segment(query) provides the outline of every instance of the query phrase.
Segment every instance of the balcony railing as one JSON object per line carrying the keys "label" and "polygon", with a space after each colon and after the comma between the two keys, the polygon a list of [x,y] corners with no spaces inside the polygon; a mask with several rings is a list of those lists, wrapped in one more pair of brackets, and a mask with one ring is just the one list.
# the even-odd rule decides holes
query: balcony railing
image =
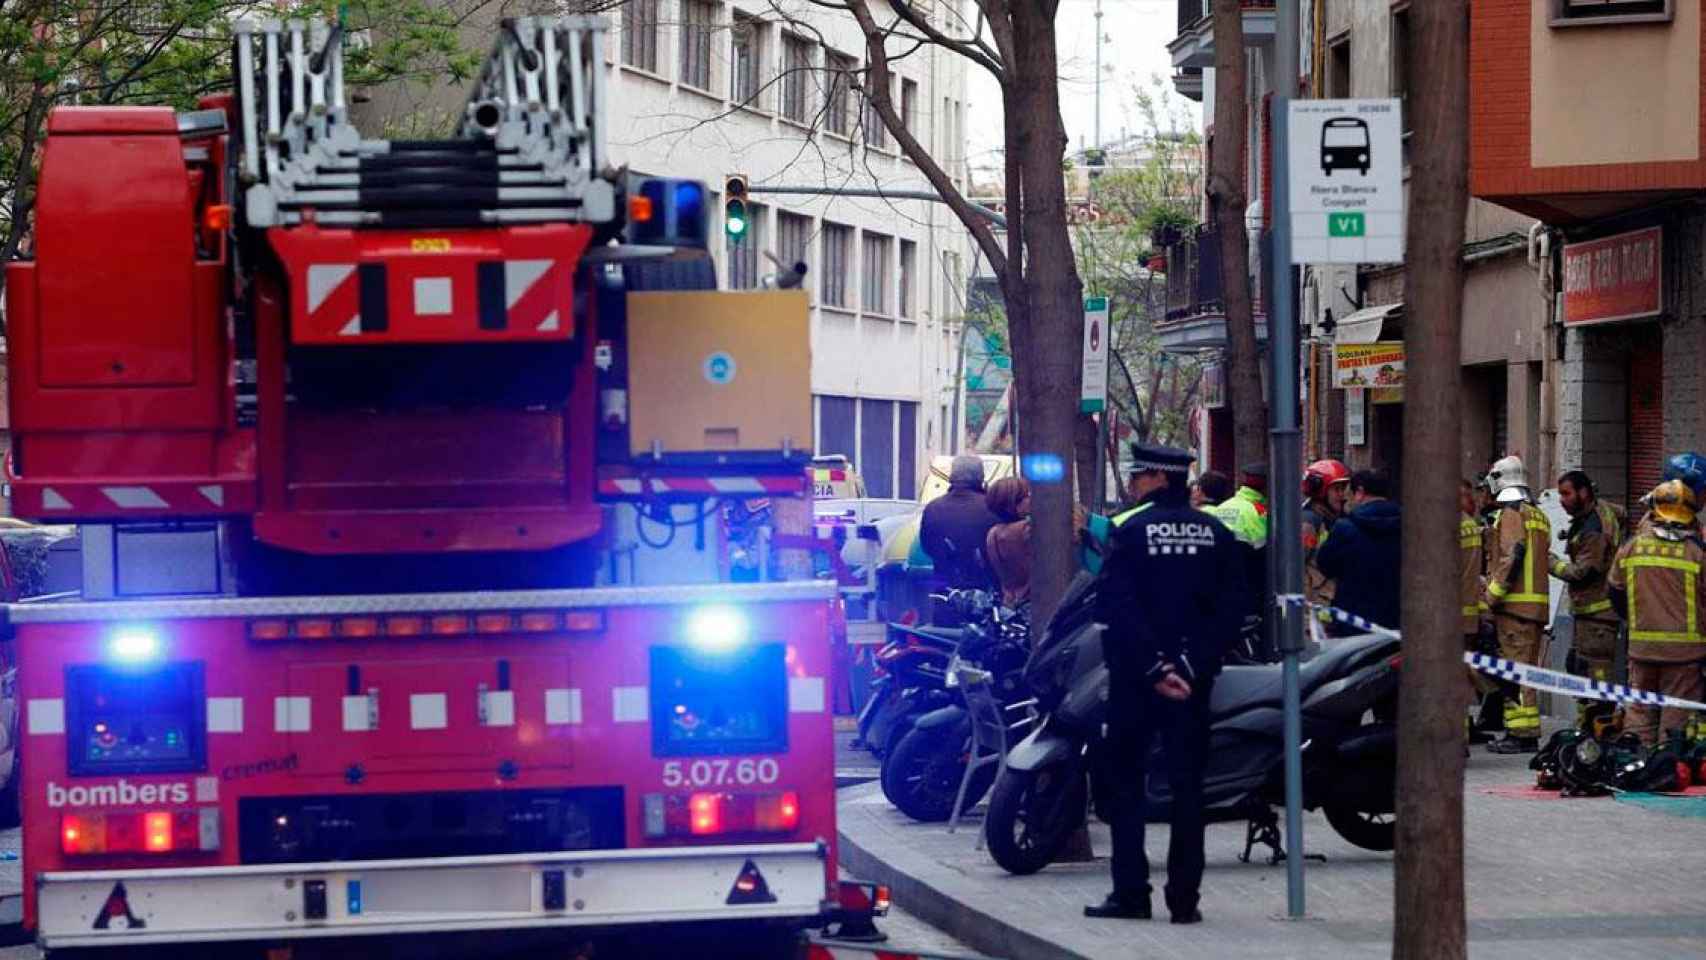
{"label": "balcony railing", "polygon": [[1222,288],[1220,272],[1219,232],[1206,227],[1199,227],[1192,235],[1166,249],[1167,306],[1163,323],[1179,322],[1222,311]]}
{"label": "balcony railing", "polygon": [[[1168,45],[1174,68],[1213,66],[1212,0],[1177,0],[1177,34]],[[1246,46],[1259,46],[1273,41],[1276,21],[1275,0],[1241,0]]]}

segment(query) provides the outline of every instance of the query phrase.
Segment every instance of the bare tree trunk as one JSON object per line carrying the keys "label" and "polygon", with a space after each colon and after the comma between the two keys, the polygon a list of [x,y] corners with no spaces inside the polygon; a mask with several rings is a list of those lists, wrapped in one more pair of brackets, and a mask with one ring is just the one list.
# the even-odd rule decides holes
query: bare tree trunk
{"label": "bare tree trunk", "polygon": [[[1009,119],[1024,132],[1021,156],[1024,261],[1022,269],[1027,311],[1011,323],[1014,356],[1029,359],[1027,364],[1014,363],[1025,453],[1054,455],[1064,465],[1073,463],[1080,380],[1082,292],[1066,222],[1066,198],[1062,166],[1067,140],[1061,123],[1053,3],[1023,0],[1011,6],[1014,34],[1027,39],[1015,52],[1005,101]],[[1047,623],[1074,572],[1071,485],[1037,484],[1033,488],[1032,579],[1033,622]]]}
{"label": "bare tree trunk", "polygon": [[1214,125],[1209,192],[1214,222],[1219,235],[1222,297],[1227,326],[1226,390],[1233,423],[1235,468],[1266,459],[1267,428],[1249,276],[1249,256],[1245,225],[1247,155],[1244,50],[1241,0],[1214,0],[1215,90]]}
{"label": "bare tree trunk", "polygon": [[[1459,558],[1455,539],[1457,478],[1451,469],[1415,470],[1406,478],[1402,570],[1405,653],[1400,692],[1393,960],[1459,960],[1466,956],[1463,815],[1463,722],[1467,700],[1455,590]],[[1408,226],[1406,350],[1408,358],[1403,441],[1408,463],[1447,465],[1459,462],[1461,427],[1459,355],[1464,268],[1461,255],[1467,200],[1468,25],[1467,0],[1433,0],[1413,7],[1415,54],[1409,63],[1426,65],[1426,79],[1412,75],[1410,106],[1418,148],[1413,162]]]}

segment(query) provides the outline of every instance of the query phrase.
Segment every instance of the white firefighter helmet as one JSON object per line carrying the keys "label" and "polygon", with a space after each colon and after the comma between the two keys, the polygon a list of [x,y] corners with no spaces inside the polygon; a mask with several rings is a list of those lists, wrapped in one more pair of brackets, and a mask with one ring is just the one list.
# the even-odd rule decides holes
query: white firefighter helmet
{"label": "white firefighter helmet", "polygon": [[1498,503],[1513,503],[1525,501],[1530,498],[1529,487],[1526,470],[1520,458],[1514,455],[1502,458],[1494,462],[1486,478],[1487,483]]}

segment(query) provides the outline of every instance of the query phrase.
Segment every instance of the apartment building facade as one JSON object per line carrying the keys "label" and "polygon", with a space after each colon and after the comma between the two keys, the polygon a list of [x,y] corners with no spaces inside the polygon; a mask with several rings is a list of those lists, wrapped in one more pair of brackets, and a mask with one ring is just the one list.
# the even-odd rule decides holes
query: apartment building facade
{"label": "apartment building facade", "polygon": [[[1462,345],[1464,429],[1459,473],[1477,477],[1495,457],[1515,452],[1543,476],[1556,468],[1554,370],[1545,344],[1551,307],[1545,263],[1530,263],[1534,216],[1476,199],[1468,211],[1463,250],[1466,267]],[[1404,474],[1402,438],[1403,389],[1336,388],[1332,362],[1348,346],[1403,340],[1406,273],[1403,264],[1310,265],[1299,271],[1297,297],[1304,370],[1303,422],[1306,461],[1330,456],[1354,467],[1383,466],[1397,479]],[[1302,8],[1296,96],[1328,98],[1407,98],[1411,74],[1409,0],[1304,0]],[[1268,108],[1278,80],[1272,74],[1275,5],[1249,0],[1244,5],[1247,77],[1245,138],[1248,158],[1246,228],[1251,237],[1251,281],[1256,295],[1258,340],[1265,341],[1266,310],[1286,272],[1267,262],[1265,238],[1272,225],[1272,173],[1272,131]],[[1169,252],[1169,305],[1162,343],[1180,351],[1217,351],[1225,345],[1225,319],[1221,305],[1218,238],[1207,226]],[[1173,44],[1176,90],[1187,96],[1201,95],[1211,152],[1224,133],[1212,129],[1214,94],[1212,19],[1204,0],[1180,0],[1180,31]],[[1205,408],[1199,417],[1203,463],[1223,470],[1231,467],[1230,414],[1222,405],[1223,392],[1204,383]],[[1405,179],[1408,184],[1409,120],[1404,120]],[[1208,377],[1221,376],[1211,364]]]}
{"label": "apartment building facade", "polygon": [[1470,188],[1474,195],[1542,220],[1548,227],[1555,307],[1545,339],[1557,369],[1558,455],[1560,466],[1585,468],[1611,497],[1633,501],[1652,489],[1666,453],[1706,446],[1706,395],[1702,391],[1706,301],[1706,160],[1701,139],[1706,135],[1706,23],[1697,0],[1476,0],[1471,17]]}

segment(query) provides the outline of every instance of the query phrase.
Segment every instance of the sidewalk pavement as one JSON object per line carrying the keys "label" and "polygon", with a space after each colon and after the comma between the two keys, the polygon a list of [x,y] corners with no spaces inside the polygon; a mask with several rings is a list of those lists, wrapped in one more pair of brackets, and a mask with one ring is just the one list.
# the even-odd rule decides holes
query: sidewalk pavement
{"label": "sidewalk pavement", "polygon": [[[1152,825],[1147,841],[1156,876],[1158,922],[1089,920],[1080,908],[1108,892],[1108,829],[1098,822],[1091,827],[1097,862],[1054,865],[1031,877],[1010,877],[974,846],[981,812],[952,836],[942,826],[913,823],[889,805],[874,782],[841,791],[841,862],[860,875],[891,886],[896,903],[987,954],[1018,960],[1198,960],[1242,956],[1307,960],[1370,960],[1389,957],[1392,928],[1392,855],[1359,850],[1338,837],[1320,814],[1305,814],[1306,851],[1329,859],[1306,864],[1307,921],[1285,921],[1286,870],[1266,863],[1261,847],[1248,865],[1236,860],[1244,839],[1244,824],[1213,825],[1208,832],[1201,926],[1169,925],[1160,897],[1168,828]],[[1613,956],[1620,960],[1706,958],[1706,875],[1701,866],[1706,833],[1701,820],[1649,810],[1609,798],[1573,799],[1527,793],[1534,780],[1524,757],[1495,757],[1478,750],[1470,760],[1466,786],[1466,874],[1471,957],[1510,960]]]}

